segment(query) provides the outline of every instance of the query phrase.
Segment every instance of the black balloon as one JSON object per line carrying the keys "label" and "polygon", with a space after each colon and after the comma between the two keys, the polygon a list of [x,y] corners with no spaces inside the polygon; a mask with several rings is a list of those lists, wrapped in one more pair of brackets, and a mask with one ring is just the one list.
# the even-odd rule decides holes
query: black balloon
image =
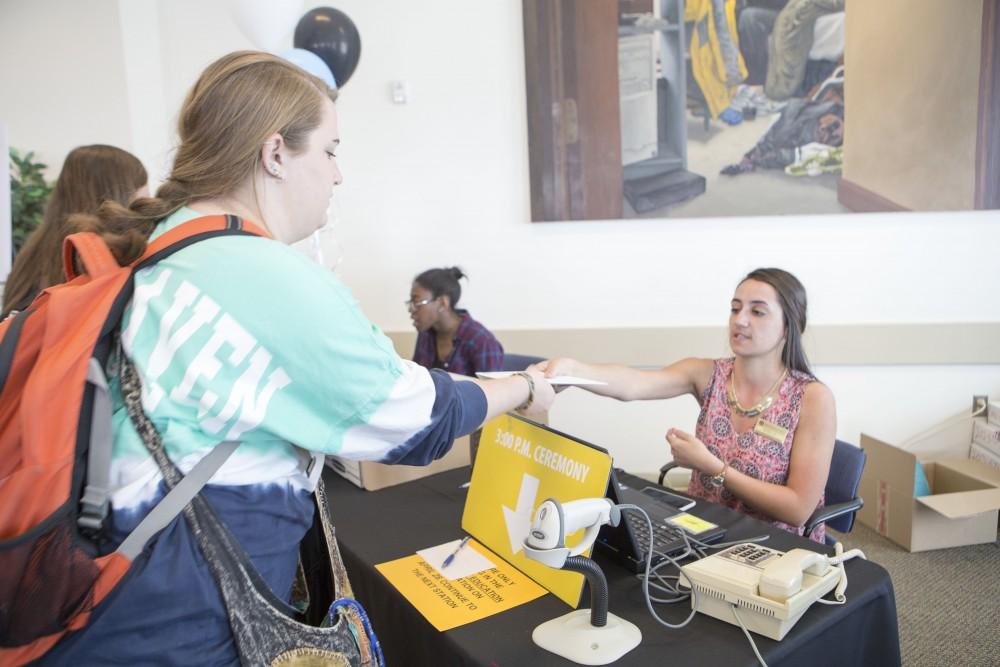
{"label": "black balloon", "polygon": [[358,63],[361,51],[360,36],[356,27],[349,17],[339,10],[327,6],[311,10],[300,19],[295,30],[293,43],[294,47],[308,50],[320,57],[331,70],[338,88],[342,87],[352,75]]}

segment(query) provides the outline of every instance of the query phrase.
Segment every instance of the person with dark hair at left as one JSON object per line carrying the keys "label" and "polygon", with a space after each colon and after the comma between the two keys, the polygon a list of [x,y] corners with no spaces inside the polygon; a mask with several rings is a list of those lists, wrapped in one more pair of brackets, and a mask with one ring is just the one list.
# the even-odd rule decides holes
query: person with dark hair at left
{"label": "person with dark hair at left", "polygon": [[42,222],[30,235],[15,259],[3,293],[3,314],[26,309],[40,292],[46,288],[64,281],[63,264],[63,241],[70,231],[67,220],[74,213],[94,214],[105,200],[111,200],[126,206],[131,199],[148,195],[147,172],[138,158],[126,151],[110,145],[89,145],[75,148],[66,157],[51,196],[47,204]]}
{"label": "person with dark hair at left", "polygon": [[471,317],[468,311],[456,307],[461,295],[460,279],[467,277],[459,267],[429,269],[418,275],[412,283],[409,300],[405,303],[418,334],[413,361],[429,369],[439,368],[455,374],[473,376],[477,373],[501,370],[505,354],[500,343],[488,329]]}
{"label": "person with dark hair at left", "polygon": [[[730,357],[718,359],[687,358],[660,369],[638,369],[625,366],[585,364],[571,359],[553,359],[533,366],[548,376],[569,375],[603,381],[604,385],[584,386],[589,391],[621,400],[664,399],[691,394],[702,407],[694,435],[673,427],[665,434],[675,463],[693,470],[687,493],[731,507],[801,536],[804,522],[824,503],[824,492],[835,442],[836,420],[833,392],[814,377],[801,343],[806,324],[806,292],[800,281],[789,272],[775,268],[761,268],[750,272],[739,282],[730,303],[729,332]],[[824,543],[824,524],[818,525],[807,538]]]}

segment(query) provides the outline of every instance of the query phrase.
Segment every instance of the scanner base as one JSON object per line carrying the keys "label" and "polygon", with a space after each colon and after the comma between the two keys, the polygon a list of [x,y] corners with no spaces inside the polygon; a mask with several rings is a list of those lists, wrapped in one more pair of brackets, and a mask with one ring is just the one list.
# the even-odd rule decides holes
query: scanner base
{"label": "scanner base", "polygon": [[641,632],[634,624],[611,613],[607,613],[607,623],[603,628],[591,625],[591,609],[580,609],[541,624],[534,629],[532,638],[536,645],[576,663],[586,665],[605,665],[614,662],[637,646],[641,640]]}

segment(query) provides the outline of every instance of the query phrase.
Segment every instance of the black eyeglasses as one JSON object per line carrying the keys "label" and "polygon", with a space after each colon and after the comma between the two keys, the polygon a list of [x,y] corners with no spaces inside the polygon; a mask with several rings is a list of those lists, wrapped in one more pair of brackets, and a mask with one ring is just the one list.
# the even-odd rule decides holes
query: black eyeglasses
{"label": "black eyeglasses", "polygon": [[410,312],[412,312],[421,307],[433,301],[433,298],[428,298],[416,302],[409,300],[405,301],[404,304]]}

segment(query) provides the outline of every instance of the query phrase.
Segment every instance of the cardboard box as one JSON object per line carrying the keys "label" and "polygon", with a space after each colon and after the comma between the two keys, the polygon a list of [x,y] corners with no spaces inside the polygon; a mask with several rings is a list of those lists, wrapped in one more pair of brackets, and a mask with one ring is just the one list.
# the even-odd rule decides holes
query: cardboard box
{"label": "cardboard box", "polygon": [[970,459],[979,461],[1000,470],[1000,455],[989,450],[975,443],[974,442],[970,448]]}
{"label": "cardboard box", "polygon": [[376,490],[417,479],[456,468],[470,465],[470,445],[469,436],[464,436],[455,440],[450,451],[443,457],[426,466],[389,465],[368,461],[349,460],[334,456],[327,456],[327,465],[356,485],[367,490]]}
{"label": "cardboard box", "polygon": [[[1000,470],[979,461],[969,459],[973,420],[958,417],[944,423],[948,425],[902,448],[865,434],[861,434],[861,445],[868,457],[860,488],[865,505],[857,514],[860,521],[911,552],[992,542],[997,538],[998,510],[1000,506]],[[914,496],[918,461],[926,475],[930,493],[919,497]]]}
{"label": "cardboard box", "polygon": [[982,447],[1000,457],[1000,425],[991,424],[982,419],[975,419],[973,425],[973,432],[972,443]]}

